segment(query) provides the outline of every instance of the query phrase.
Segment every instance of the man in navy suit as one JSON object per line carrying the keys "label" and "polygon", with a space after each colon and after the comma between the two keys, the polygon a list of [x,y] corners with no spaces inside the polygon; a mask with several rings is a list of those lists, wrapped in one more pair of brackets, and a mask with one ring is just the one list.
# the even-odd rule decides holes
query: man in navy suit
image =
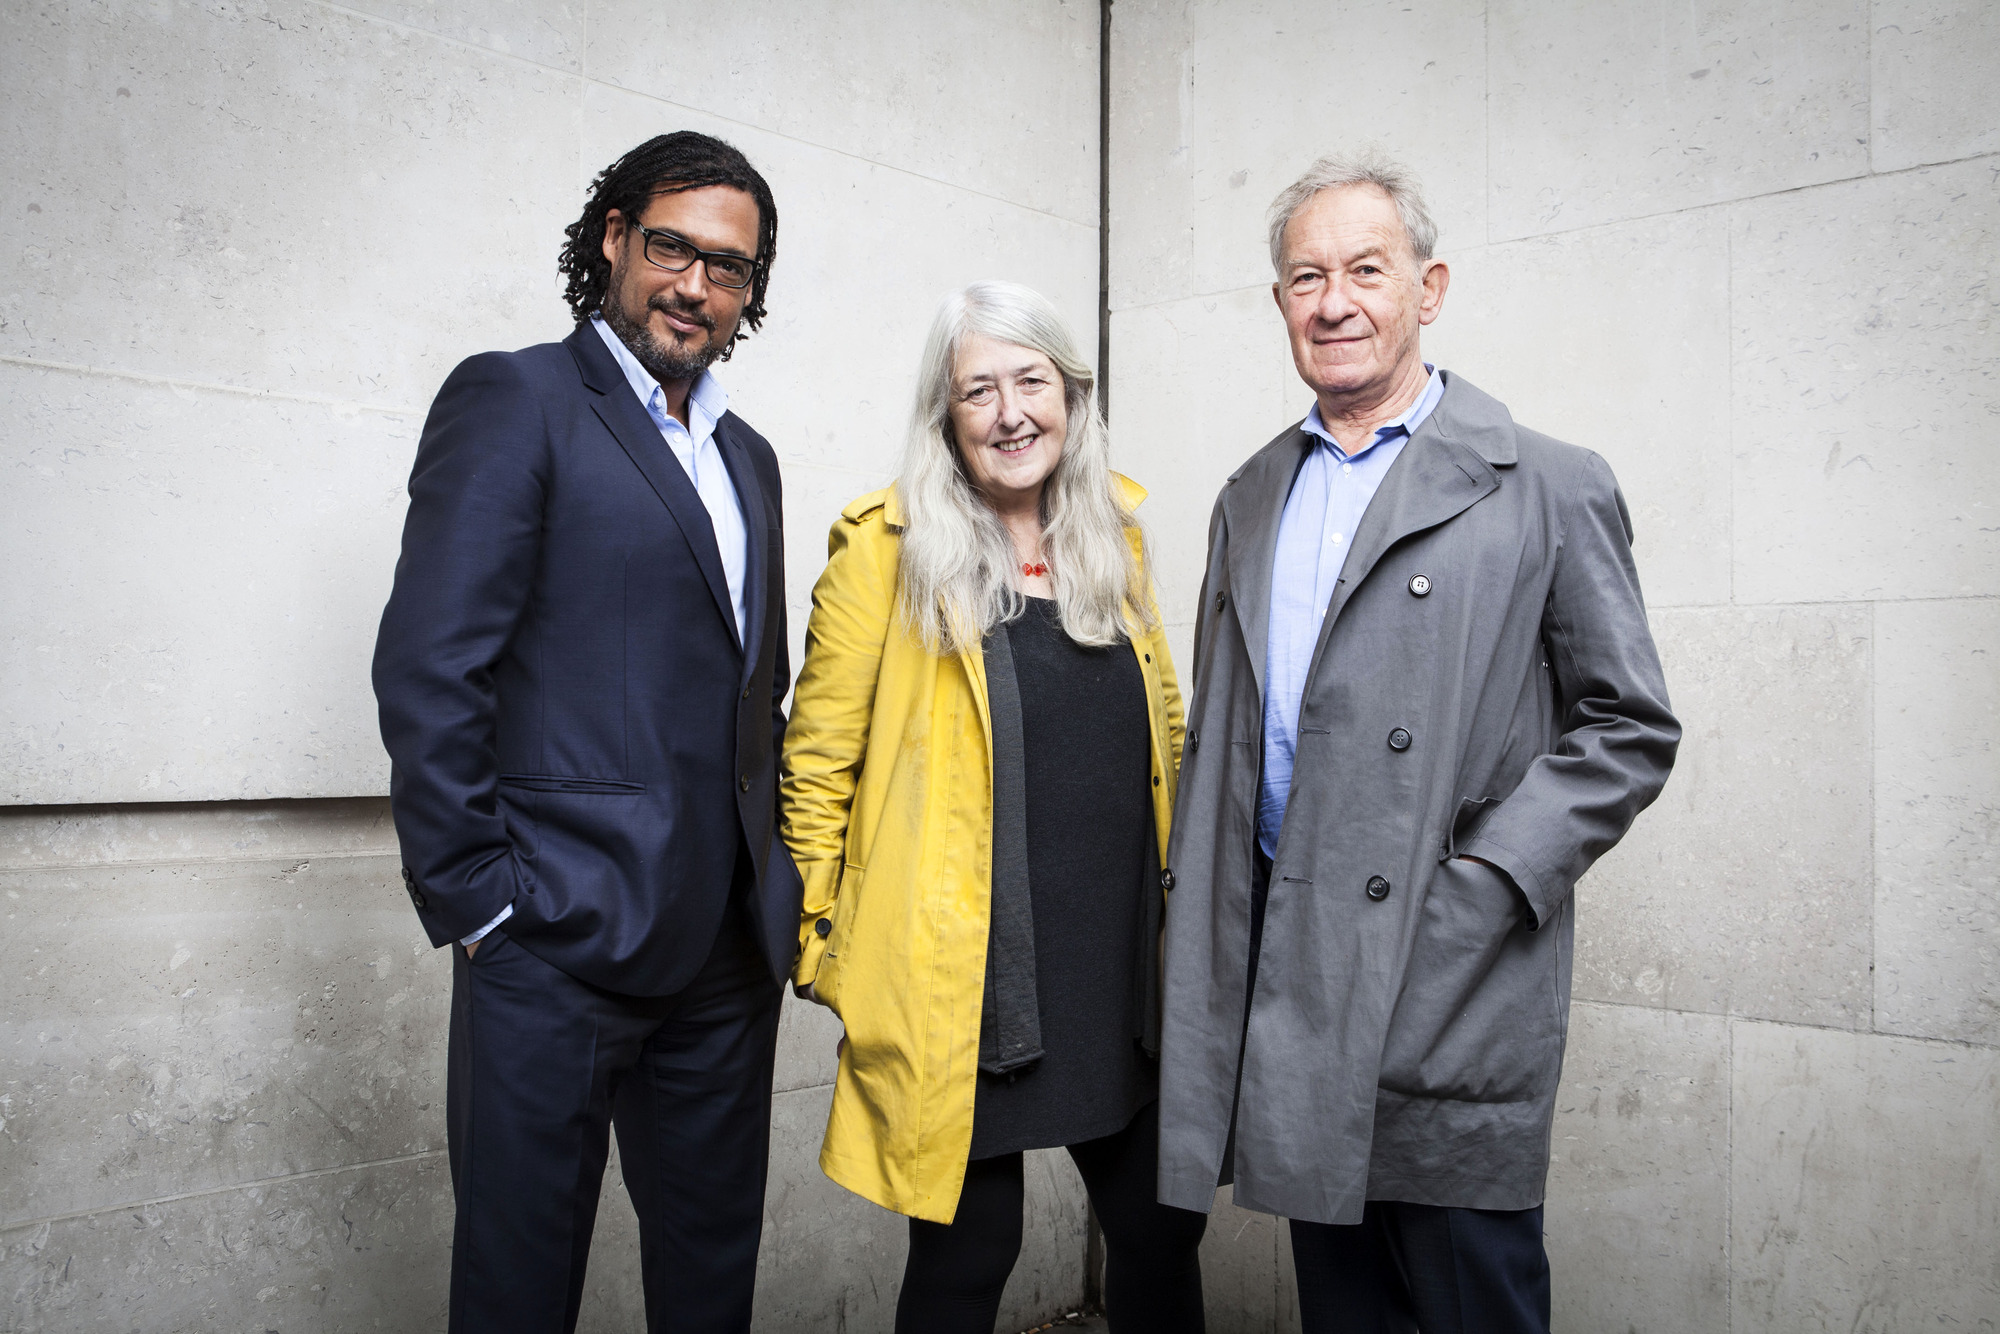
{"label": "man in navy suit", "polygon": [[779,470],[771,446],[732,412],[711,367],[762,321],[778,221],[767,183],[733,146],[684,131],[643,143],[601,173],[561,255],[577,329],[563,342],[471,357],[451,374],[433,405],[417,452],[400,562],[380,630],[373,669],[407,890],[433,943],[455,951],[447,1116],[457,1214],[450,1293],[452,1331],[567,1331],[575,1326],[611,1127],[617,1130],[625,1180],[639,1219],[649,1329],[747,1331],[761,1223],[780,985],[793,963],[801,884],[775,829],[777,758],[788,679]]}

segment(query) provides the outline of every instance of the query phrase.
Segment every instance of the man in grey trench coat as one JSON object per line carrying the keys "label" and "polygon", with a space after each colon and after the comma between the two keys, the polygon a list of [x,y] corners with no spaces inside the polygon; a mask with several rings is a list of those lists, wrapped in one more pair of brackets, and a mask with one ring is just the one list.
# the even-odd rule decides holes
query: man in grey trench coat
{"label": "man in grey trench coat", "polygon": [[1160,1146],[1161,1200],[1207,1211],[1219,1183],[1233,1182],[1237,1204],[1290,1218],[1305,1330],[1546,1331],[1550,1300],[1540,1218],[1572,977],[1572,886],[1663,787],[1679,741],[1636,578],[1625,502],[1601,457],[1516,425],[1505,407],[1457,375],[1424,364],[1419,333],[1439,315],[1450,274],[1432,255],[1436,232],[1406,171],[1385,160],[1324,158],[1272,209],[1274,291],[1314,412],[1256,452],[1225,484],[1214,511],[1195,641],[1187,739],[1169,859]]}

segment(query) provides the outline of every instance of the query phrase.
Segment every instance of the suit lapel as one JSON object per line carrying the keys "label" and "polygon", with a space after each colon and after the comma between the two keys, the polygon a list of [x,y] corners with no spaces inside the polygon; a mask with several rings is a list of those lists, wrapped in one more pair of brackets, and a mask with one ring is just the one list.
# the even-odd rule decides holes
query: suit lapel
{"label": "suit lapel", "polygon": [[[734,429],[732,416],[726,413],[714,431],[717,447],[738,498],[745,525],[745,559],[744,582],[745,622],[742,636],[744,683],[753,671],[761,651],[768,602],[769,523],[756,470],[746,448]],[[733,609],[729,620],[734,624]]]}
{"label": "suit lapel", "polygon": [[1227,536],[1228,583],[1260,698],[1264,690],[1273,559],[1282,514],[1307,443],[1305,433],[1296,429],[1254,456],[1229,485],[1222,500]]}
{"label": "suit lapel", "polygon": [[734,610],[711,521],[694,485],[638,399],[594,328],[585,322],[566,341],[577,360],[586,386],[595,393],[591,406],[670,513],[685,538],[727,626],[735,628]]}
{"label": "suit lapel", "polygon": [[1460,436],[1468,434],[1447,409],[1454,405],[1448,380],[1446,395],[1404,447],[1365,510],[1322,625],[1314,653],[1314,670],[1346,603],[1384,555],[1405,538],[1444,523],[1500,487],[1499,478],[1492,464]]}

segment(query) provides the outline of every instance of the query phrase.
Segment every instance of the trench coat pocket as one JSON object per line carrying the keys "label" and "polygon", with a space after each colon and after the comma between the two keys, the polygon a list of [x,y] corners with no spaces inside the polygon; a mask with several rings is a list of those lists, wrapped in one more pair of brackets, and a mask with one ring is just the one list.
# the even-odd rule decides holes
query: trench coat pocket
{"label": "trench coat pocket", "polygon": [[1439,864],[1416,926],[1410,961],[1385,1042],[1379,1082],[1383,1088],[1403,1095],[1476,1102],[1508,1102],[1546,1096],[1560,1067],[1563,1028],[1556,933],[1531,932],[1525,903],[1504,874],[1481,864],[1454,858]]}
{"label": "trench coat pocket", "polygon": [[1441,845],[1439,860],[1445,861],[1458,855],[1459,850],[1469,845],[1481,827],[1499,806],[1503,799],[1496,797],[1462,800],[1455,814],[1449,835]]}
{"label": "trench coat pocket", "polygon": [[827,945],[812,982],[813,1000],[840,1015],[839,980],[844,951],[851,933],[849,928],[858,904],[865,876],[865,869],[852,864],[843,864],[838,893],[831,913],[821,920],[828,922]]}

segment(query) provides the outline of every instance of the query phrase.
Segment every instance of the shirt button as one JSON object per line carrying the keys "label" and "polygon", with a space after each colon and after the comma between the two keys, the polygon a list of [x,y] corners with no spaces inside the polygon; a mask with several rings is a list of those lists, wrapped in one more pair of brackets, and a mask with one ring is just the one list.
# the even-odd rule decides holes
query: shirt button
{"label": "shirt button", "polygon": [[1342,469],[1343,473],[1352,473],[1352,462],[1347,462],[1342,464]]}
{"label": "shirt button", "polygon": [[1339,544],[1343,539],[1343,534],[1336,532],[1331,535],[1329,539],[1330,543]]}

